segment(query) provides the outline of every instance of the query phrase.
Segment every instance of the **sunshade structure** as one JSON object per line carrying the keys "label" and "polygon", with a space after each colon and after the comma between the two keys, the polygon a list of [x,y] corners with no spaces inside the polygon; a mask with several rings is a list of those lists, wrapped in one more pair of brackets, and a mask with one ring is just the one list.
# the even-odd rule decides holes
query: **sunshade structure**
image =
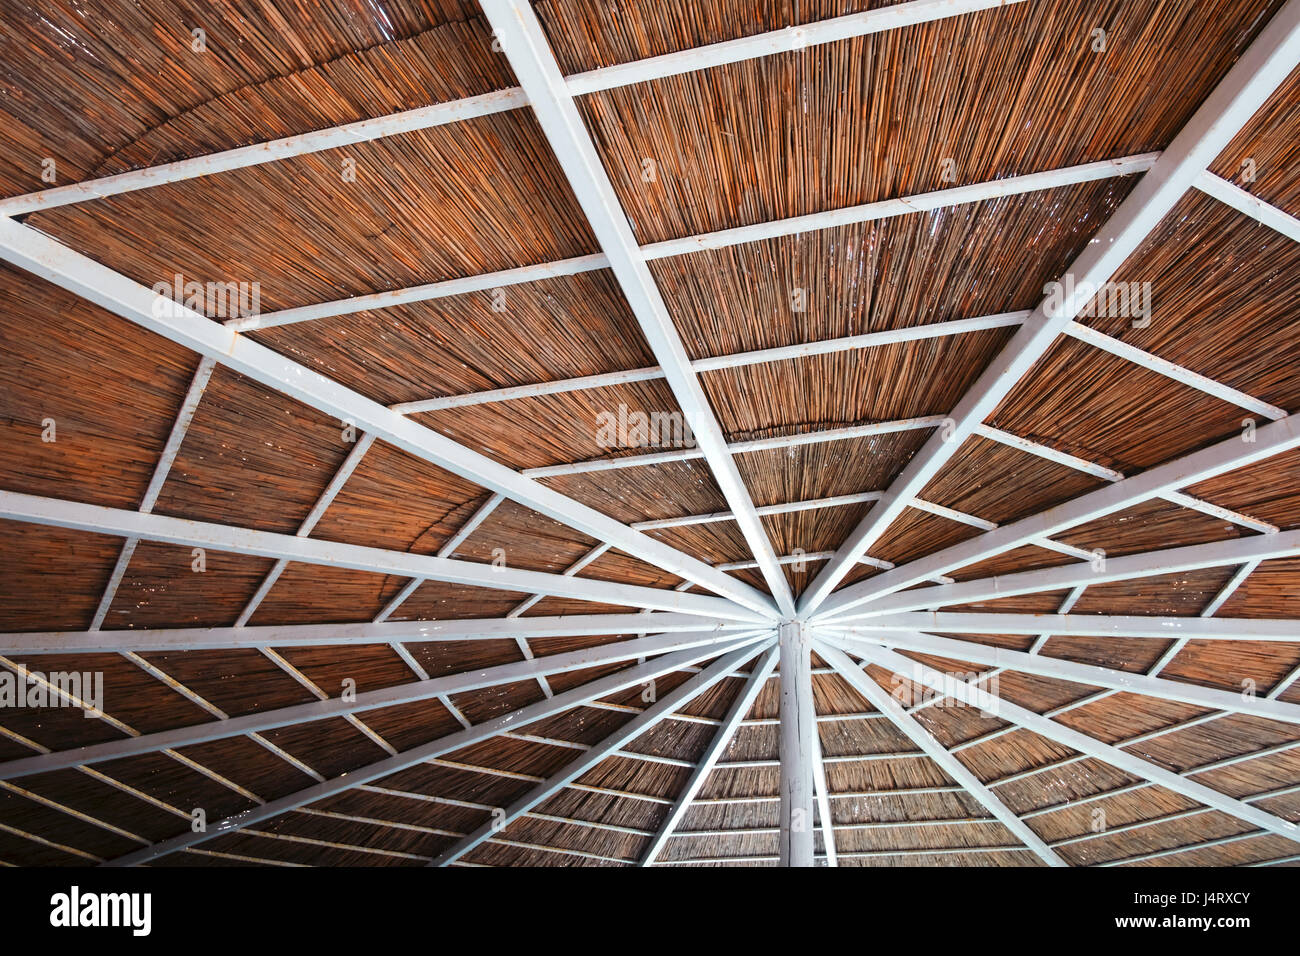
{"label": "sunshade structure", "polygon": [[1300,861],[1300,428],[1289,413],[1300,406],[1300,0],[911,0],[907,2],[298,0],[252,3],[4,1],[0,357],[0,864],[951,865],[1273,864]]}

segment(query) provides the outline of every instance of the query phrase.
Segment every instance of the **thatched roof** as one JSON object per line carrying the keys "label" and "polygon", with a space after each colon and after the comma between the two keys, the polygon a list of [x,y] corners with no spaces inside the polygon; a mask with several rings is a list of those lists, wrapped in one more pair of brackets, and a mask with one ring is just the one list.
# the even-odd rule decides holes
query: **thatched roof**
{"label": "thatched roof", "polygon": [[0,1],[0,807],[0,865],[773,865],[1080,865],[1265,864],[1300,860],[1300,376],[1300,0],[777,2],[342,0],[302,3]]}

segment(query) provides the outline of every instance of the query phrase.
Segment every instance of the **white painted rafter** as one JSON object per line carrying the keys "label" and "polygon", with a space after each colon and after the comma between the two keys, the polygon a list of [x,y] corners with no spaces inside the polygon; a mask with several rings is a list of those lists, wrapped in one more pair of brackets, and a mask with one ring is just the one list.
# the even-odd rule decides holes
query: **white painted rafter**
{"label": "white painted rafter", "polygon": [[323,565],[509,591],[538,592],[607,604],[635,606],[745,620],[762,620],[761,615],[722,598],[531,571],[281,534],[0,491],[0,517],[28,522],[229,552]]}
{"label": "white painted rafter", "polygon": [[667,692],[651,706],[593,747],[546,778],[543,782],[454,844],[436,857],[431,865],[448,866],[525,813],[533,809],[656,725],[671,715],[673,711],[728,677],[734,669],[770,645],[769,637],[764,644],[743,646],[728,653],[705,670]]}
{"label": "white painted rafter", "polygon": [[[1025,311],[1002,313],[965,319],[958,319],[819,341],[793,346],[786,346],[693,360],[689,363],[694,371],[699,372],[738,368],[882,346],[965,334],[970,332],[1017,326],[1030,315]],[[406,402],[392,406],[393,410],[408,414],[503,402],[525,398],[663,379],[664,371],[656,366],[497,389]]]}
{"label": "white painted rafter", "polygon": [[[13,216],[257,165],[522,108],[528,104],[523,90],[514,87],[197,157],[44,190],[0,200],[0,216]],[[1016,3],[1021,0],[915,0],[897,5],[749,36],[572,75],[563,80],[572,96],[587,94],[869,34],[876,33]]]}
{"label": "white painted rafter", "polygon": [[704,648],[731,647],[762,632],[695,631],[618,641],[577,651],[565,652],[359,693],[353,698],[330,698],[122,739],[0,763],[0,781],[71,767],[82,766],[139,754],[180,748],[314,721],[353,714],[555,674],[633,660],[652,655]]}
{"label": "white painted rafter", "polygon": [[854,646],[853,652],[856,656],[931,689],[947,695],[1112,766],[1288,839],[1300,839],[1300,826],[1224,794],[1018,705],[927,667],[923,667],[895,652],[877,647]]}
{"label": "white painted rafter", "polygon": [[946,607],[1024,594],[1156,576],[1171,573],[1263,561],[1300,555],[1300,529],[1269,535],[1237,538],[1108,558],[1096,565],[1084,562],[892,593],[877,599],[848,618],[819,622],[836,624],[893,612]]}
{"label": "white painted rafter", "polygon": [[658,857],[733,738],[736,731],[776,668],[777,650],[769,648],[754,665],[751,673],[733,701],[708,747],[698,760],[691,774],[641,856],[640,866],[653,866]]}
{"label": "white painted rafter", "polygon": [[1081,663],[1059,658],[916,632],[892,631],[875,632],[869,638],[849,636],[826,629],[828,634],[823,640],[839,645],[857,647],[887,646],[893,649],[957,660],[1140,695],[1181,702],[1226,713],[1247,714],[1300,725],[1300,705],[1179,681]]}
{"label": "white painted rafter", "polygon": [[780,613],[787,617],[794,613],[794,597],[728,447],[727,442],[676,328],[640,250],[625,213],[561,73],[549,43],[531,5],[514,0],[483,0],[481,5],[579,203],[650,348],[656,358],[718,486],[734,515]]}
{"label": "white painted rafter", "polygon": [[136,653],[271,647],[346,646],[382,643],[405,643],[523,639],[565,636],[612,636],[639,632],[676,633],[710,628],[728,631],[750,630],[754,624],[735,620],[674,613],[655,612],[650,614],[625,613],[539,617],[295,625],[268,625],[232,627],[99,630],[1,633],[0,655],[129,652]]}
{"label": "white painted rafter", "polygon": [[131,866],[146,863],[205,841],[221,834],[233,832],[337,794],[381,779],[399,771],[462,749],[492,737],[506,730],[512,730],[645,682],[745,645],[743,640],[734,645],[715,645],[707,648],[672,652],[592,681],[539,702],[501,714],[481,723],[282,797],[209,826],[205,832],[186,832],[109,861],[111,866]]}
{"label": "white painted rafter", "polygon": [[909,611],[864,618],[842,626],[828,625],[842,632],[868,639],[877,631],[915,630],[946,634],[1037,634],[1103,636],[1165,640],[1235,640],[1257,642],[1300,642],[1300,619],[1219,618],[1210,616],[1184,617],[1133,615]]}
{"label": "white painted rafter", "polygon": [[1206,170],[1195,185],[1197,189],[1230,206],[1285,236],[1295,241],[1300,241],[1300,220],[1293,216],[1255,196],[1238,186]]}

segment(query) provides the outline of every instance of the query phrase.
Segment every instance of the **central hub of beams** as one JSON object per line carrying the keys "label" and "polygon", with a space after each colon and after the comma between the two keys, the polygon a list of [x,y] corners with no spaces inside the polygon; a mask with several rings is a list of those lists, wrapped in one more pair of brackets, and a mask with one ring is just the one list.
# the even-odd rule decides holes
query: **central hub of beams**
{"label": "central hub of beams", "polygon": [[779,747],[780,769],[780,865],[810,867],[814,865],[813,804],[814,800],[813,762],[817,755],[816,727],[811,684],[810,631],[802,622],[790,621],[778,625],[780,684],[780,738]]}

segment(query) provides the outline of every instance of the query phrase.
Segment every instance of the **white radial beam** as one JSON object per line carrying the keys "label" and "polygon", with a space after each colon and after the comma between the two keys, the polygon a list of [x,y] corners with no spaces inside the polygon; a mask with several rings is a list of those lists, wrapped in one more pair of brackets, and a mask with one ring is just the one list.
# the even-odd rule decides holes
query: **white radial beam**
{"label": "white radial beam", "polygon": [[905,677],[911,680],[1084,754],[1125,772],[1289,839],[1300,840],[1300,826],[1258,809],[1136,756],[978,688],[910,660],[895,652],[883,649],[854,646],[853,654]]}
{"label": "white radial beam", "polygon": [[838,558],[826,566],[801,597],[800,614],[813,614],[860,558],[975,431],[1090,300],[1093,290],[1110,280],[1128,258],[1267,99],[1300,60],[1300,0],[1290,0],[1274,16],[1100,230],[1067,271],[1063,283],[1069,293],[1060,297],[1049,295],[963,397],[952,413],[953,427],[934,434],[840,548]]}
{"label": "white radial beam", "polygon": [[132,866],[148,862],[207,840],[280,815],[353,788],[365,785],[416,765],[442,756],[620,691],[734,649],[729,645],[674,652],[600,678],[531,705],[509,711],[484,722],[287,795],[209,826],[204,833],[187,832],[110,861],[110,866]]}
{"label": "white radial beam", "polygon": [[334,717],[403,704],[556,674],[633,660],[649,655],[701,648],[731,646],[754,635],[712,631],[701,631],[619,641],[571,652],[567,652],[403,684],[357,694],[354,699],[331,698],[97,744],[0,762],[0,781],[71,767],[83,766],[134,755],[178,748]]}
{"label": "white radial beam", "polygon": [[912,716],[843,653],[837,648],[820,639],[816,645],[818,653],[876,708],[886,715],[947,774],[973,796],[1018,839],[1050,866],[1058,867],[1067,865],[1029,826],[1022,821],[955,756],[947,750]]}
{"label": "white radial beam", "polygon": [[817,616],[818,620],[841,616],[857,606],[930,579],[934,575],[975,564],[990,557],[1133,506],[1227,472],[1243,468],[1300,446],[1300,418],[1290,416],[1257,428],[1249,442],[1238,435],[1028,517],[938,551],[838,592],[828,599]]}
{"label": "white radial beam", "polygon": [[413,455],[496,492],[642,560],[687,579],[762,614],[773,614],[772,600],[754,588],[540,484],[258,344],[72,250],[36,230],[0,216],[0,257],[173,341],[216,360],[232,370],[372,434]]}
{"label": "white radial beam", "polygon": [[661,697],[650,707],[556,772],[509,806],[437,856],[430,865],[446,866],[456,861],[515,820],[575,781],[667,717],[680,706],[703,693],[727,677],[739,666],[759,652],[766,645],[750,645],[731,651],[709,667]]}
{"label": "white radial beam", "polygon": [[912,611],[861,619],[840,627],[835,624],[826,625],[847,634],[871,639],[875,631],[917,630],[938,633],[975,634],[1078,635],[1167,640],[1181,639],[1200,640],[1205,639],[1262,642],[1300,642],[1300,619],[1272,619],[1119,615],[998,613],[974,612]]}
{"label": "white radial beam", "polygon": [[[520,88],[511,88],[179,161],[0,200],[0,215],[11,216],[233,170],[525,107],[526,99]],[[1015,3],[1021,0],[916,0],[898,5],[731,40],[573,75],[564,80],[572,95],[582,95],[864,35],[881,32]]]}
{"label": "white radial beam", "polygon": [[616,605],[630,605],[742,620],[762,619],[759,615],[722,598],[477,563],[295,536],[0,491],[0,518],[215,550],[415,578],[424,578],[477,587],[546,594]]}
{"label": "white radial beam", "polygon": [[1300,705],[1262,697],[1071,661],[1063,659],[926,634],[902,632],[879,632],[867,637],[836,636],[828,629],[828,642],[843,641],[846,646],[885,646],[907,651],[963,661],[1135,694],[1186,703],[1227,713],[1252,715],[1300,725]]}
{"label": "white radial beam", "polygon": [[621,288],[720,488],[734,515],[782,616],[794,615],[793,594],[729,450],[721,428],[714,415],[675,326],[637,244],[625,214],[570,93],[536,15],[529,4],[513,0],[483,0],[482,7],[579,202]]}
{"label": "white radial beam", "polygon": [[640,866],[652,866],[717,763],[743,720],[775,669],[778,651],[770,648],[758,662],[726,714],[713,739],[697,764],[641,858]]}
{"label": "white radial beam", "polygon": [[814,782],[813,763],[818,732],[811,683],[811,637],[801,622],[786,622],[778,627],[780,659],[779,763],[780,793],[779,855],[782,866],[809,867],[814,866]]}
{"label": "white radial beam", "polygon": [[886,613],[927,608],[939,608],[1030,593],[1154,576],[1171,573],[1289,557],[1300,554],[1300,529],[1274,534],[1232,539],[1104,559],[1099,566],[1086,562],[898,592],[879,599],[858,612],[858,617],[872,617]]}
{"label": "white radial beam", "polygon": [[686,614],[657,612],[551,616],[543,617],[294,625],[267,625],[234,627],[98,630],[0,633],[0,656],[71,653],[162,652],[192,650],[218,650],[271,647],[344,646],[367,644],[529,639],[563,636],[609,636],[637,633],[678,633],[709,628],[729,631],[750,630],[751,623]]}

